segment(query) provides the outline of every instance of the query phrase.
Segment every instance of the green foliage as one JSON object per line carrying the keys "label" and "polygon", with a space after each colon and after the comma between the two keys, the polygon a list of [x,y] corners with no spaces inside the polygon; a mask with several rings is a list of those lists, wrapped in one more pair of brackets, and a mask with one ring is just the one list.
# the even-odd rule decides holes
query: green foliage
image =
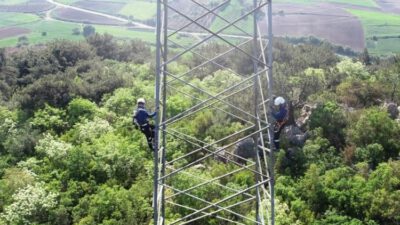
{"label": "green foliage", "polygon": [[318,105],[311,115],[309,125],[310,129],[315,129],[319,127],[322,129],[322,136],[327,138],[330,142],[330,143],[334,145],[338,148],[342,147],[345,143],[345,137],[344,130],[346,126],[347,122],[343,111],[339,105],[333,102],[328,101],[323,104]]}
{"label": "green foliage", "polygon": [[81,199],[80,203],[74,208],[73,216],[75,224],[127,224],[138,225],[149,221],[151,214],[151,205],[138,195],[134,193],[135,189],[127,190],[117,186],[110,187],[105,185],[99,187],[98,192],[90,196]]}
{"label": "green foliage", "polygon": [[143,41],[139,40],[132,40],[128,42],[123,42],[121,43],[113,38],[113,36],[108,34],[101,35],[97,33],[92,35],[87,38],[87,42],[95,49],[97,55],[105,59],[112,59],[120,61],[131,62],[143,64],[150,59],[150,48]]}
{"label": "green foliage", "polygon": [[75,124],[73,128],[68,131],[63,137],[63,139],[69,142],[76,143],[92,142],[95,139],[106,133],[113,131],[114,129],[107,120],[104,120],[100,118],[96,117],[91,121],[87,120],[87,119],[82,121],[82,122]]}
{"label": "green foliage", "polygon": [[[149,60],[150,48],[142,43],[117,40],[108,35],[95,35],[82,42],[56,42],[40,48],[31,48],[11,54],[5,53],[5,62],[0,68],[0,224],[152,224],[153,159],[142,132],[132,129],[131,114],[138,96],[146,98],[148,110],[154,111],[154,87],[155,69],[153,64],[139,64]],[[361,109],[365,106],[380,104],[378,99],[397,99],[398,58],[380,59],[379,65],[373,58],[370,66],[366,67],[356,61],[338,59],[329,46],[291,45],[277,40],[274,45],[276,91],[294,101],[294,112],[297,117],[298,107],[310,100],[319,104],[310,117],[308,140],[302,148],[290,148],[276,153],[276,224],[369,224],[398,224],[399,200],[399,124],[388,117],[387,113],[374,108]],[[174,204],[186,204],[198,210],[206,205],[203,201],[197,200],[192,196],[215,202],[255,184],[253,172],[243,170],[208,184],[200,185],[206,181],[240,168],[230,163],[225,164],[210,158],[201,163],[169,178],[177,190],[167,189],[165,193]],[[204,141],[206,143],[189,143],[171,134],[166,135],[166,156],[169,161],[247,127],[241,118],[250,119],[249,115],[227,105],[218,103],[168,125],[171,129]],[[217,62],[234,70],[223,70],[213,64],[182,78],[194,86],[209,91],[213,96],[246,78],[234,73],[252,74],[252,63],[232,52],[232,56],[223,57]],[[171,118],[211,97],[179,82],[169,80],[170,89],[167,94],[167,118]],[[252,87],[224,99],[248,112],[253,110]],[[199,57],[188,55],[178,62],[169,64],[168,69],[172,74],[182,74],[203,62]],[[192,211],[172,204],[166,211],[166,223],[170,223]],[[208,154],[204,149],[168,166],[167,170],[177,169]],[[244,203],[231,209],[253,218],[255,213],[253,203]],[[227,50],[228,46],[217,43],[204,47],[204,54],[211,56],[217,52]],[[246,135],[249,131],[225,140],[208,148],[215,150]],[[216,217],[206,217],[192,224],[219,224]],[[217,215],[248,224],[231,213],[222,211]],[[245,200],[248,196],[243,194],[219,204],[224,207],[237,200]],[[185,190],[199,184],[199,189],[188,190],[186,195],[173,196],[180,190]],[[356,108],[344,110],[340,102]],[[251,51],[251,45],[242,47]],[[247,193],[255,196],[255,191]]]}
{"label": "green foliage", "polygon": [[363,225],[364,223],[360,220],[356,219],[346,216],[340,215],[334,212],[328,211],[328,212],[324,214],[323,218],[315,223],[315,225],[336,225],[334,224],[341,225]]}
{"label": "green foliage", "polygon": [[380,71],[379,71],[377,75],[377,79],[382,83],[384,90],[386,90],[386,95],[385,97],[391,101],[395,102],[399,102],[400,100],[400,90],[399,86],[400,82],[400,56],[396,56],[389,60],[389,62],[385,61],[382,63],[384,68]]}
{"label": "green foliage", "polygon": [[294,76],[291,76],[288,81],[290,86],[293,87],[292,92],[292,99],[297,100],[303,102],[307,99],[307,97],[325,88],[326,86],[326,81],[324,71],[325,70],[321,69],[307,68],[304,72]]}
{"label": "green foliage", "polygon": [[397,213],[400,208],[399,196],[400,172],[400,165],[399,161],[392,161],[394,162],[384,163],[380,164],[376,170],[371,173],[369,181],[367,186],[370,191],[371,205],[368,211],[369,216],[382,224],[395,224],[395,221],[399,221],[400,218],[398,213]]}
{"label": "green foliage", "polygon": [[95,56],[88,43],[82,42],[73,42],[63,40],[65,41],[56,41],[49,44],[48,49],[52,55],[57,61],[62,70],[64,70],[68,67],[75,66],[79,61],[83,60],[87,60]]}
{"label": "green foliage", "polygon": [[85,37],[89,37],[95,34],[95,27],[94,27],[90,25],[87,25],[83,27],[83,36]]}
{"label": "green foliage", "polygon": [[[384,152],[383,153],[384,158],[388,159],[392,157],[397,157],[400,151],[400,125],[395,121],[390,118],[387,113],[376,108],[371,108],[363,112],[360,117],[356,124],[349,129],[349,133],[350,141],[360,147],[365,147],[371,144],[380,144],[383,148]],[[381,158],[379,151],[372,154],[379,154],[374,156],[379,157],[374,160],[377,160]]]}
{"label": "green foliage", "polygon": [[85,119],[89,119],[90,120],[94,118],[98,109],[96,104],[86,99],[79,98],[75,98],[68,104],[67,109],[68,120],[70,125],[74,125],[76,123]]}
{"label": "green foliage", "polygon": [[132,89],[125,88],[121,88],[116,90],[115,90],[111,96],[107,98],[106,96],[106,100],[107,99],[104,103],[104,107],[108,110],[113,112],[120,116],[131,116],[133,110],[136,105],[136,99],[132,90]]}
{"label": "green foliage", "polygon": [[34,113],[34,117],[31,123],[34,128],[37,128],[44,132],[46,131],[56,133],[58,134],[65,130],[66,126],[67,125],[65,121],[66,115],[65,111],[61,109],[52,107],[46,104],[44,109],[40,109]]}
{"label": "green foliage", "polygon": [[45,77],[38,80],[32,84],[28,86],[16,96],[16,101],[18,101],[23,109],[28,111],[32,111],[36,109],[43,108],[46,103],[54,107],[63,107],[68,104],[72,97],[73,90],[73,86],[72,82],[65,77],[55,76]]}
{"label": "green foliage", "polygon": [[15,168],[10,168],[5,170],[4,175],[0,181],[0,212],[1,212],[5,211],[3,207],[11,203],[12,203],[12,195],[18,191],[20,189],[26,187],[26,186],[34,183],[35,178],[35,174],[34,174],[30,171],[25,169]]}
{"label": "green foliage", "polygon": [[379,82],[372,80],[360,80],[350,79],[337,86],[336,91],[339,99],[341,103],[345,103],[347,105],[351,107],[366,107],[376,105],[378,105],[383,97],[385,96],[385,91],[383,87]]}
{"label": "green foliage", "polygon": [[341,165],[341,158],[338,154],[338,150],[333,147],[330,143],[328,139],[324,138],[321,131],[321,127],[315,131],[315,133],[311,139],[307,140],[303,148],[304,155],[306,159],[308,165],[312,164],[316,164],[323,168],[328,169],[332,169],[337,167]]}
{"label": "green foliage", "polygon": [[4,143],[7,138],[11,133],[15,132],[15,127],[17,124],[16,125],[17,116],[16,114],[6,108],[0,106],[0,151],[4,151]]}
{"label": "green foliage", "polygon": [[48,134],[46,134],[43,139],[39,140],[35,148],[35,151],[36,149],[38,155],[45,156],[49,158],[50,160],[54,162],[61,161],[67,156],[68,152],[72,149],[72,145],[68,144],[70,143],[65,143],[61,141],[56,140],[52,135]]}
{"label": "green foliage", "polygon": [[9,130],[10,133],[8,134],[6,139],[4,141],[3,145],[6,153],[10,154],[11,156],[15,158],[15,160],[19,160],[27,156],[31,156],[34,152],[34,147],[37,140],[38,132],[34,130],[32,130],[30,126],[25,125],[20,127]]}
{"label": "green foliage", "polygon": [[57,202],[56,201],[57,194],[50,192],[46,191],[43,184],[39,183],[34,184],[36,185],[29,185],[21,189],[15,194],[13,196],[14,202],[10,205],[6,207],[4,213],[0,215],[2,217],[8,222],[12,224],[21,224],[42,223],[46,223],[49,210],[56,206]]}
{"label": "green foliage", "polygon": [[384,149],[381,144],[373,143],[375,144],[370,144],[365,147],[366,148],[361,147],[357,148],[355,154],[355,156],[358,161],[364,162],[368,162],[372,168],[375,168],[379,163],[384,161],[385,159]]}
{"label": "green foliage", "polygon": [[297,177],[300,176],[304,175],[304,173],[307,167],[306,166],[306,157],[304,153],[301,149],[297,148],[292,148],[285,151],[280,151],[277,156],[276,160],[276,164],[275,167],[278,173],[284,175],[289,175]]}
{"label": "green foliage", "polygon": [[343,60],[337,64],[337,66],[338,72],[343,74],[347,76],[348,77],[355,79],[359,79],[364,80],[369,78],[370,76],[365,67],[361,62],[354,62],[350,59],[346,58],[348,59]]}

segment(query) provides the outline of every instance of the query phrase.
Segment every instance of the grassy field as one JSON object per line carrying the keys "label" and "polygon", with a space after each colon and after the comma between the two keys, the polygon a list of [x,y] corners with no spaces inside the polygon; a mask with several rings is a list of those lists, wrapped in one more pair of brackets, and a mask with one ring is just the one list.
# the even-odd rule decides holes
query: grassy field
{"label": "grassy field", "polygon": [[[77,24],[58,21],[47,21],[41,20],[36,22],[17,26],[18,27],[26,28],[32,31],[29,35],[25,35],[28,39],[29,43],[32,44],[44,43],[51,40],[55,39],[62,38],[73,40],[77,40],[83,38],[80,36],[72,35],[72,29],[81,27]],[[0,47],[12,46],[16,46],[18,42],[18,37],[11,37],[13,38],[0,39]],[[42,33],[45,32],[45,35]]]}
{"label": "grassy field", "polygon": [[[338,7],[345,9],[356,17],[361,21],[365,33],[366,45],[369,51],[373,54],[400,53],[400,38],[395,38],[400,36],[400,15],[385,13],[374,11],[374,8],[360,10],[349,7],[349,4],[358,6],[377,7],[375,0],[274,0],[275,4],[281,2],[311,4],[315,6],[316,3],[329,2],[343,3],[343,5],[338,5]],[[44,43],[47,41],[59,38],[74,40],[84,39],[81,35],[73,35],[72,30],[77,28],[82,29],[83,24],[77,23],[51,20],[47,21],[35,14],[21,13],[10,13],[0,12],[0,28],[11,27],[18,27],[28,29],[32,31],[31,33],[18,35],[11,37],[0,39],[0,47],[15,46],[18,44],[18,38],[23,35],[27,37],[30,44]],[[89,0],[95,2],[116,2],[126,4],[118,13],[127,16],[131,15],[138,20],[145,20],[153,18],[156,10],[156,3],[148,0]],[[154,42],[155,36],[154,31],[132,30],[122,27],[115,26],[95,25],[96,31],[100,33],[109,33],[118,38],[126,39],[131,38],[136,38],[141,39],[150,43]],[[251,8],[250,1],[232,0],[230,4],[219,14],[231,21],[239,17],[249,10],[242,11],[243,7],[241,2],[246,2]],[[250,15],[248,19],[236,24],[249,33],[252,33],[252,18]],[[183,45],[190,45],[194,40],[184,35],[177,35],[174,40]],[[217,18],[212,23],[210,28],[214,31],[216,31],[227,25],[225,22]],[[5,4],[17,4],[28,0],[0,0],[0,5]],[[228,28],[224,33],[238,34],[242,33],[235,28]],[[76,4],[77,0],[56,0],[66,4]]]}
{"label": "grassy field", "polygon": [[0,12],[0,27],[14,26],[16,25],[30,23],[37,21],[39,21],[41,18],[36,15],[33,14],[17,13]]}
{"label": "grassy field", "polygon": [[377,3],[373,0],[274,0],[274,3],[292,3],[305,4],[328,3],[338,3],[347,5],[351,5],[369,7],[378,7]]}
{"label": "grassy field", "polygon": [[124,7],[119,13],[119,14],[127,16],[132,16],[134,19],[139,20],[146,20],[151,19],[155,17],[157,4],[155,2],[137,1],[132,1],[134,2],[127,3]]}
{"label": "grassy field", "polygon": [[[231,0],[231,2],[229,6],[225,8],[222,12],[219,13],[220,16],[229,20],[229,21],[233,21],[238,18],[240,17],[240,13],[239,13],[243,7],[240,2],[239,0]],[[253,22],[251,14],[250,16],[247,16],[246,20],[243,20],[235,24],[237,26],[241,28],[245,31],[251,34],[253,29],[252,20]],[[226,26],[228,24],[227,23],[219,18],[216,18],[210,27],[212,31],[217,31]],[[243,32],[242,32],[237,29],[233,27],[231,27],[223,31],[223,33],[236,34],[243,34]],[[247,10],[245,13],[248,12]]]}
{"label": "grassy field", "polygon": [[400,15],[385,13],[360,10],[348,9],[349,12],[358,17],[361,21],[363,25],[365,31],[365,35],[367,40],[367,46],[371,53],[376,54],[381,54],[390,52],[395,53],[400,53]]}
{"label": "grassy field", "polygon": [[[82,35],[73,35],[72,30],[75,28],[82,29],[82,25],[77,23],[73,23],[60,21],[52,21],[38,20],[32,22],[18,25],[14,24],[18,27],[30,29],[32,32],[29,34],[23,35],[27,37],[30,44],[35,44],[44,43],[56,39],[80,40],[84,39]],[[145,31],[129,30],[125,28],[121,27],[110,26],[100,25],[94,25],[96,32],[101,33],[108,33],[118,38],[125,39],[141,39],[148,42],[153,43],[155,39],[155,33],[151,31]],[[1,39],[0,40],[0,47],[4,47],[15,46],[18,44],[18,40],[19,36]],[[1,12],[0,15],[4,15]],[[5,22],[2,19],[1,22]]]}

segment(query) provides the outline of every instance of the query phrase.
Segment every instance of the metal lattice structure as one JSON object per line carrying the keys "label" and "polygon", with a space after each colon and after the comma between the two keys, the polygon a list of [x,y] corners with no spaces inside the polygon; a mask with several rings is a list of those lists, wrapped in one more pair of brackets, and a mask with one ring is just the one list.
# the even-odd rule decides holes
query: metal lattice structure
{"label": "metal lattice structure", "polygon": [[[268,111],[273,104],[269,100],[272,95],[272,13],[271,0],[173,0],[157,0],[156,82],[155,95],[158,114],[156,120],[156,138],[154,157],[154,224],[274,224],[274,182],[273,167],[274,163],[273,150],[273,133]],[[222,126],[223,133],[215,136],[207,135],[207,131],[194,133],[184,129],[182,125],[197,120],[200,116],[207,117],[206,126]],[[187,54],[196,59],[196,64],[173,71],[169,70],[171,64],[183,61]],[[177,95],[186,98],[190,104],[172,112],[169,99]],[[239,145],[245,141],[252,143],[252,149],[245,148],[245,153],[252,153],[249,158],[237,151]],[[222,172],[215,172],[203,177],[200,173],[218,164],[221,164]],[[236,181],[241,173],[252,174],[255,180],[242,183]],[[212,86],[202,85],[193,78],[213,81]],[[234,60],[248,66],[237,68]],[[236,12],[226,17],[222,12],[225,11]],[[182,149],[178,155],[172,155],[178,148]],[[227,127],[238,127],[233,129]]]}

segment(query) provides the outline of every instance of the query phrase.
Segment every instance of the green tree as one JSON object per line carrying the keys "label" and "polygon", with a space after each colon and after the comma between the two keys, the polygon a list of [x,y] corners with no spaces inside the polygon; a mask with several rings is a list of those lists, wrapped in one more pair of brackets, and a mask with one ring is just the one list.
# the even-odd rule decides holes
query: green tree
{"label": "green tree", "polygon": [[87,37],[87,41],[90,45],[94,47],[96,51],[96,54],[101,57],[107,59],[115,59],[117,55],[118,46],[116,42],[116,41],[113,40],[113,36],[107,33],[103,35],[97,33],[92,35],[87,36],[85,35]]}
{"label": "green tree", "polygon": [[375,171],[372,172],[366,186],[368,191],[368,195],[371,200],[370,204],[367,210],[367,214],[369,218],[373,219],[381,224],[396,224],[400,219],[399,213],[397,213],[400,209],[400,192],[399,188],[400,178],[400,161],[391,161],[389,162],[380,164]]}
{"label": "green tree", "polygon": [[4,48],[0,48],[0,71],[1,73],[2,69],[6,64],[6,59],[7,61],[6,57],[5,50]]}
{"label": "green tree", "polygon": [[36,183],[35,185],[29,185],[21,189],[15,194],[13,196],[13,203],[5,208],[5,212],[1,215],[8,223],[13,224],[23,224],[42,223],[46,223],[48,219],[48,214],[49,210],[55,207],[57,203],[56,198],[57,194],[50,192],[46,191],[44,185],[40,183]]}
{"label": "green tree", "polygon": [[333,145],[337,148],[343,147],[345,143],[345,135],[344,130],[346,127],[347,122],[342,109],[337,103],[329,101],[323,104],[318,105],[316,109],[314,109],[310,117],[309,125],[310,129],[315,129],[319,127],[322,128],[322,135],[328,139],[332,145]]}
{"label": "green tree", "polygon": [[341,165],[341,160],[342,162],[341,156],[339,151],[332,146],[328,139],[324,138],[322,135],[321,128],[317,128],[319,129],[314,130],[312,137],[308,140],[306,142],[302,149],[304,156],[306,159],[307,165],[316,164],[321,167],[327,170],[335,168]]}
{"label": "green tree", "polygon": [[34,128],[37,128],[44,132],[46,131],[51,132],[58,134],[65,130],[67,123],[65,122],[66,116],[66,114],[64,110],[52,107],[47,104],[46,103],[44,109],[40,109],[34,113],[34,117],[31,123]]}
{"label": "green tree", "polygon": [[384,161],[385,159],[385,154],[384,149],[380,144],[374,143],[375,144],[370,144],[365,147],[362,147],[356,148],[355,156],[358,161],[363,161],[368,162],[371,168],[375,168],[379,163]]}
{"label": "green tree", "polygon": [[386,160],[393,157],[398,157],[400,150],[400,126],[397,122],[392,120],[385,111],[382,111],[376,108],[371,108],[363,112],[358,120],[349,130],[349,137],[350,141],[360,147],[364,147],[375,143],[379,144],[383,147],[384,151],[384,157]]}
{"label": "green tree", "polygon": [[132,89],[125,88],[121,88],[116,90],[115,90],[111,96],[106,96],[105,98],[104,107],[120,116],[131,116],[132,112],[136,105],[136,98],[137,98],[134,94]]}
{"label": "green tree", "polygon": [[96,104],[86,99],[80,98],[76,98],[69,102],[69,103],[67,107],[67,111],[68,121],[71,126],[78,122],[83,120],[84,119],[89,119],[89,120],[93,119],[96,115],[98,108]]}
{"label": "green tree", "polygon": [[87,38],[95,34],[95,27],[94,27],[91,25],[85,25],[83,28],[83,36]]}

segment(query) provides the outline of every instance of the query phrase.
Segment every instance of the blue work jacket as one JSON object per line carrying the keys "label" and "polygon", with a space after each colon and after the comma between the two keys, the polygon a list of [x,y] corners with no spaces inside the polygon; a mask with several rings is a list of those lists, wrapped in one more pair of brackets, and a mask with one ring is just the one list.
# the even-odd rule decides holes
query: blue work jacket
{"label": "blue work jacket", "polygon": [[276,112],[272,112],[272,115],[275,119],[276,120],[280,122],[284,120],[287,114],[287,110],[285,105],[280,105],[279,110]]}
{"label": "blue work jacket", "polygon": [[144,124],[148,123],[148,118],[151,118],[155,116],[156,114],[156,112],[154,112],[150,114],[147,111],[144,107],[141,107],[139,106],[134,113],[133,117],[134,123],[138,124],[139,126],[146,125]]}

